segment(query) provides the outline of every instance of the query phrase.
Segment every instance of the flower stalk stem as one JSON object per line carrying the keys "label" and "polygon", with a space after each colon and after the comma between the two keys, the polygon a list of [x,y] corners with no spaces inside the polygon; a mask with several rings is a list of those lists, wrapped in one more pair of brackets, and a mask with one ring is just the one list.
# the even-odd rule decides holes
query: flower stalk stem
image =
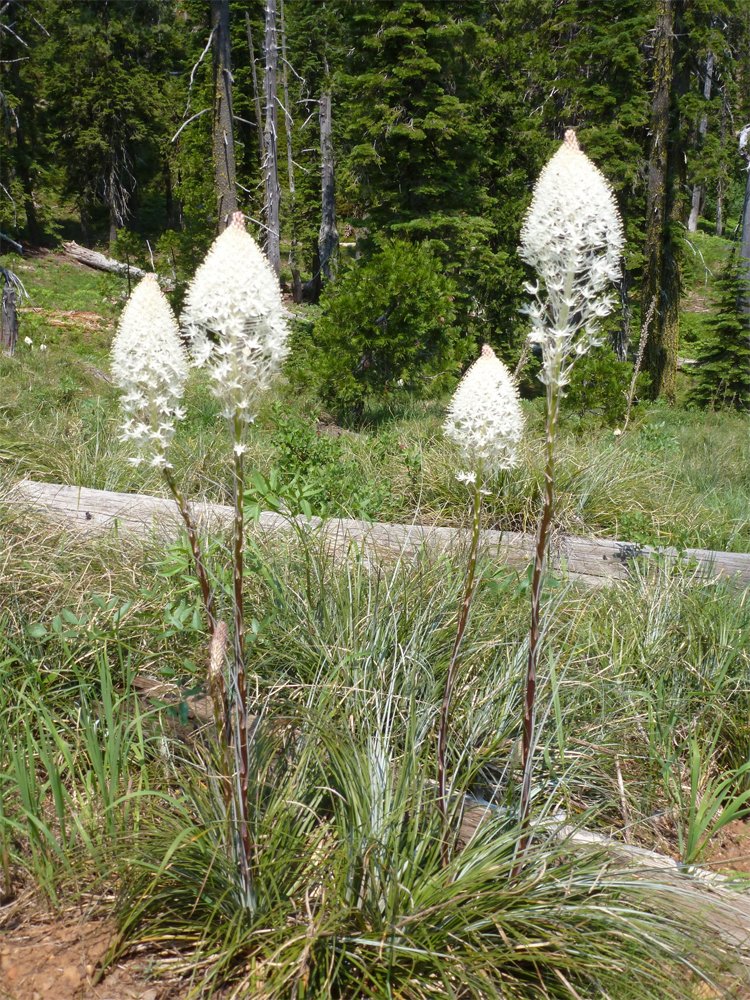
{"label": "flower stalk stem", "polygon": [[247,689],[244,650],[244,615],[243,594],[244,572],[244,469],[242,439],[243,424],[236,414],[233,419],[234,456],[233,586],[234,662],[233,680],[234,712],[236,721],[235,758],[237,792],[235,805],[240,854],[241,874],[248,896],[252,897],[252,849],[248,817],[249,758],[247,723]]}
{"label": "flower stalk stem", "polygon": [[[549,377],[546,384],[545,469],[545,483],[543,508],[537,531],[531,590],[531,614],[529,636],[529,650],[525,683],[521,763],[522,779],[519,813],[521,836],[519,844],[519,859],[526,852],[528,840],[533,755],[535,738],[535,706],[537,683],[537,671],[541,645],[541,606],[544,574],[548,544],[554,509],[555,449],[560,404],[563,358],[560,349],[551,356]],[[559,308],[558,327],[563,330],[568,323],[570,310],[570,295],[575,275],[572,265],[567,271],[563,297]]]}
{"label": "flower stalk stem", "polygon": [[165,480],[174,498],[181,516],[185,525],[200,589],[210,635],[213,636],[216,628],[215,603],[196,528],[189,506],[175,480],[170,467],[164,467],[163,472]]}
{"label": "flower stalk stem", "polygon": [[481,478],[478,473],[474,484],[472,534],[462,600],[460,607],[456,635],[454,641],[444,690],[439,723],[437,747],[438,777],[438,806],[443,822],[443,838],[441,846],[441,855],[443,866],[447,865],[450,859],[450,850],[448,824],[449,809],[448,804],[446,755],[448,727],[452,697],[459,665],[459,653],[468,618],[475,589],[477,557],[480,533],[482,496],[481,487]]}

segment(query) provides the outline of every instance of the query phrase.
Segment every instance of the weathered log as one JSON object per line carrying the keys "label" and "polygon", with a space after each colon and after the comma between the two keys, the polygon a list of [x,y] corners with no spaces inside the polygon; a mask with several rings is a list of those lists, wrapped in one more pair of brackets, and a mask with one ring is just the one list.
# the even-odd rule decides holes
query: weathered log
{"label": "weathered log", "polygon": [[[637,572],[656,567],[689,569],[700,579],[729,579],[741,586],[750,586],[750,555],[698,549],[659,549],[609,539],[577,537],[558,533],[552,537],[550,566],[570,579],[592,586],[630,580]],[[18,483],[5,500],[6,504],[34,509],[71,528],[92,532],[114,530],[144,537],[152,535],[166,539],[177,537],[183,525],[173,500],[166,498],[113,492],[25,480]],[[467,544],[467,532],[459,528],[411,524],[373,523],[345,518],[289,517],[269,512],[261,513],[257,528],[262,533],[288,532],[299,529],[318,535],[333,553],[346,553],[353,545],[378,558],[413,558],[424,549],[439,553]],[[532,534],[483,530],[480,544],[485,555],[524,572],[533,558],[535,539]],[[199,502],[191,505],[201,530],[231,528],[233,512],[229,506]]]}
{"label": "weathered log", "polygon": [[[101,253],[79,245],[74,240],[62,243],[64,253],[79,263],[97,270],[132,278],[138,280],[144,277],[147,272],[137,266],[124,263],[108,257]],[[159,282],[166,290],[171,290],[174,286],[173,280],[158,275]]]}
{"label": "weathered log", "polygon": [[[533,828],[534,837],[550,838],[578,852],[592,851],[608,855],[618,864],[628,869],[635,878],[652,884],[656,892],[670,891],[680,912],[694,916],[715,932],[725,945],[734,951],[738,960],[737,974],[750,963],[750,894],[739,890],[731,877],[702,867],[685,865],[666,855],[641,847],[568,823],[562,815]],[[459,847],[463,848],[471,841],[480,825],[493,815],[504,812],[501,806],[466,797],[463,804],[463,814],[458,840]]]}

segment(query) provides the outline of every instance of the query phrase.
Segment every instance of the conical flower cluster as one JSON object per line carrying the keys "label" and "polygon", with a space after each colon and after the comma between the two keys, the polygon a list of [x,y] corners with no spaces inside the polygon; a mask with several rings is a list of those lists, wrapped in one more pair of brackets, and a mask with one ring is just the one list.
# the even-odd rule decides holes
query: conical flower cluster
{"label": "conical flower cluster", "polygon": [[526,286],[536,301],[526,308],[532,323],[529,341],[542,345],[543,351],[542,381],[565,385],[574,358],[598,343],[599,321],[611,312],[614,302],[609,290],[620,277],[624,235],[622,223],[612,190],[604,176],[580,149],[574,131],[568,130],[563,143],[540,174],[522,230],[520,256],[535,268],[539,281],[536,286]]}
{"label": "conical flower cluster", "polygon": [[287,353],[288,327],[277,278],[264,255],[252,237],[245,229],[241,213],[235,213],[230,224],[214,242],[189,287],[181,321],[190,341],[193,360],[198,365],[208,362],[216,396],[223,402],[223,415],[249,423],[254,419],[257,401],[279,369]]}
{"label": "conical flower cluster", "polygon": [[169,468],[166,453],[174,433],[175,422],[184,415],[180,405],[188,372],[188,362],[175,316],[154,275],[145,276],[133,291],[121,315],[112,349],[112,374],[123,392],[121,403],[124,417],[122,439],[134,443],[137,455],[129,461],[137,465],[146,460],[154,467]]}
{"label": "conical flower cluster", "polygon": [[510,372],[488,345],[484,345],[480,356],[470,367],[459,384],[450,402],[444,428],[446,436],[457,445],[469,468],[469,478],[473,479],[479,470],[488,475],[514,467],[517,462],[517,448],[522,435],[524,422],[518,392]]}

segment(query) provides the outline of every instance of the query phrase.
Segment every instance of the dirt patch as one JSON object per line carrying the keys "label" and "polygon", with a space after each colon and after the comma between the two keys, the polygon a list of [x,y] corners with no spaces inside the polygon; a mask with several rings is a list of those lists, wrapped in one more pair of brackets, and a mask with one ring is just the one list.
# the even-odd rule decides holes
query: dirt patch
{"label": "dirt patch", "polygon": [[685,311],[693,313],[706,314],[711,313],[713,309],[713,303],[710,292],[707,288],[705,291],[691,290],[682,297],[681,306]]}
{"label": "dirt patch", "polygon": [[736,820],[729,823],[713,837],[705,854],[701,860],[701,864],[714,870],[728,873],[735,872],[750,873],[750,820]]}
{"label": "dirt patch", "polygon": [[99,963],[105,954],[112,938],[113,926],[108,921],[75,919],[30,924],[11,930],[0,930],[0,1000],[167,1000],[177,996],[170,984],[150,982],[147,972],[147,961],[137,958],[113,965],[99,983],[94,983]]}
{"label": "dirt patch", "polygon": [[21,307],[18,311],[23,314],[27,312],[44,315],[49,325],[59,327],[77,326],[89,330],[98,331],[106,321],[104,317],[99,314],[91,312],[71,310],[53,310],[40,307]]}

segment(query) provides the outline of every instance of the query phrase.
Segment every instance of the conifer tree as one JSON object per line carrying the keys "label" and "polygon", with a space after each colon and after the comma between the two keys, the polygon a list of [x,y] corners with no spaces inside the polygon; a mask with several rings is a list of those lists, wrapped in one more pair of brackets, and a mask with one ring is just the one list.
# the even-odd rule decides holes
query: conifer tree
{"label": "conifer tree", "polygon": [[750,299],[750,283],[743,263],[733,251],[718,283],[717,311],[709,322],[710,333],[700,349],[690,400],[703,407],[731,407],[744,410],[750,409],[750,315],[747,311],[747,303]]}

